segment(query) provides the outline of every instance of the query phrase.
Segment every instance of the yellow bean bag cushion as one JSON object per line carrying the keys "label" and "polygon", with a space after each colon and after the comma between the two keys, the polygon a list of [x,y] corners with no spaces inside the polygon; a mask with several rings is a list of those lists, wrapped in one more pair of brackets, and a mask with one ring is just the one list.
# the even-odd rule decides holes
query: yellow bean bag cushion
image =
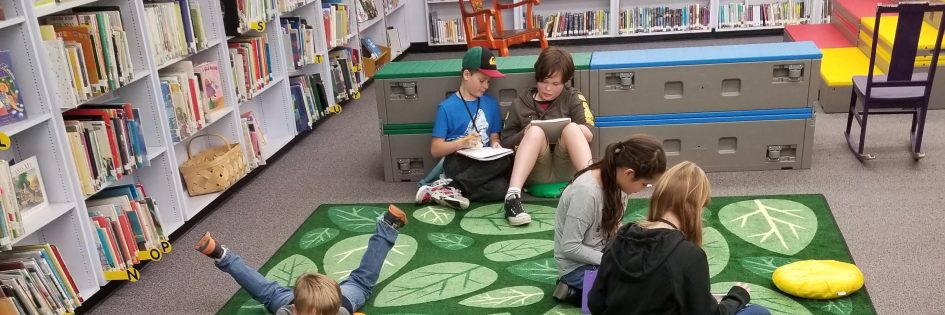
{"label": "yellow bean bag cushion", "polygon": [[832,299],[847,296],[859,290],[864,285],[864,279],[860,270],[853,264],[831,260],[804,260],[785,265],[776,269],[772,276],[774,284],[783,292],[803,298],[818,299]]}

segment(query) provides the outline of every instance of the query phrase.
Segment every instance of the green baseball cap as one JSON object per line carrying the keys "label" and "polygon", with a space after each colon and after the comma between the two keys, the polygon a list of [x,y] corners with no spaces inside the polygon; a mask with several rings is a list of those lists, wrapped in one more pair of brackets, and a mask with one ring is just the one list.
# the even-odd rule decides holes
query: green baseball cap
{"label": "green baseball cap", "polygon": [[481,47],[472,47],[464,55],[462,64],[462,68],[478,71],[492,78],[503,78],[507,76],[497,70],[497,65],[495,56],[488,50]]}

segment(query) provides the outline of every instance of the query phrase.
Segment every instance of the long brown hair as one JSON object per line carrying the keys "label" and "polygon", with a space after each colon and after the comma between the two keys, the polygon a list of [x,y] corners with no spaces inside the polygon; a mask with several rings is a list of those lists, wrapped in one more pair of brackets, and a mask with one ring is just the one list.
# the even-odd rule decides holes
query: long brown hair
{"label": "long brown hair", "polygon": [[700,246],[702,245],[702,236],[703,228],[701,215],[703,209],[708,203],[710,199],[710,184],[703,170],[696,164],[688,161],[684,161],[672,167],[663,174],[656,184],[654,191],[651,197],[649,210],[646,221],[655,222],[664,217],[667,213],[672,212],[679,220],[679,229],[687,240]]}
{"label": "long brown hair", "polygon": [[617,177],[618,168],[625,167],[634,170],[635,179],[652,179],[666,170],[666,160],[665,153],[660,143],[652,137],[641,135],[634,135],[626,140],[608,145],[601,160],[592,164],[576,173],[575,178],[588,171],[599,169],[602,183],[604,204],[602,211],[602,227],[604,238],[608,240],[612,239],[618,227],[626,206],[623,202],[622,192],[617,183]]}

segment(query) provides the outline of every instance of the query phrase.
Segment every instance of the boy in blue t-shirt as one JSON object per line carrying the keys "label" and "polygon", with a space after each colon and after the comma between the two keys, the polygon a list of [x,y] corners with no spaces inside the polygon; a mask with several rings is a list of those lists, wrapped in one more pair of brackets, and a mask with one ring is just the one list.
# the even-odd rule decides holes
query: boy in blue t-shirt
{"label": "boy in blue t-shirt", "polygon": [[[497,101],[492,97],[485,94],[489,86],[490,79],[506,77],[496,69],[496,59],[490,51],[481,47],[473,47],[466,52],[463,58],[462,82],[457,91],[451,94],[438,105],[432,133],[431,154],[435,157],[444,157],[444,172],[447,178],[421,187],[417,194],[417,202],[422,204],[433,200],[457,208],[465,209],[471,201],[494,201],[503,200],[508,183],[502,181],[507,177],[511,159],[506,157],[491,161],[478,161],[455,153],[461,149],[485,146],[501,148],[499,133],[502,129],[501,113]],[[465,193],[468,199],[464,198],[460,193]]]}

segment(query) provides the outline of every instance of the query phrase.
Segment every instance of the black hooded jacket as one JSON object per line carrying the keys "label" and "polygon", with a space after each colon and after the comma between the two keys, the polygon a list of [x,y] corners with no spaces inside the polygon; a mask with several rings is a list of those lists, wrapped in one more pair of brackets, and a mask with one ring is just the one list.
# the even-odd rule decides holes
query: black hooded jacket
{"label": "black hooded jacket", "polygon": [[744,307],[749,300],[749,294],[744,288],[734,286],[719,304],[710,292],[708,264],[705,252],[698,246],[686,240],[680,231],[669,229],[644,229],[636,224],[627,224],[620,229],[614,241],[605,250],[595,282],[588,296],[588,306],[593,314],[680,314],[691,315],[714,314],[732,314]]}

